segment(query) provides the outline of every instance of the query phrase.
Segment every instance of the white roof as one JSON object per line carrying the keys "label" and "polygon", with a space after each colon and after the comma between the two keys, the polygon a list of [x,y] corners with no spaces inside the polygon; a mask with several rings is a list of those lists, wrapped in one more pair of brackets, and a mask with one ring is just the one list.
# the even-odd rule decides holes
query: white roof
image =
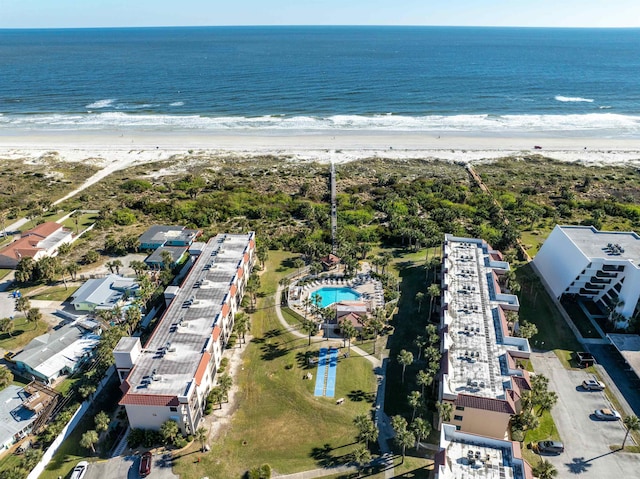
{"label": "white roof", "polygon": [[582,252],[586,256],[590,258],[604,258],[608,260],[628,260],[633,262],[637,265],[640,264],[640,237],[634,232],[622,232],[598,231],[594,226],[559,226],[560,228]]}
{"label": "white roof", "polygon": [[14,435],[28,427],[36,418],[35,413],[22,406],[22,402],[28,396],[23,392],[23,388],[15,385],[9,385],[0,392],[0,447],[7,443],[13,442]]}

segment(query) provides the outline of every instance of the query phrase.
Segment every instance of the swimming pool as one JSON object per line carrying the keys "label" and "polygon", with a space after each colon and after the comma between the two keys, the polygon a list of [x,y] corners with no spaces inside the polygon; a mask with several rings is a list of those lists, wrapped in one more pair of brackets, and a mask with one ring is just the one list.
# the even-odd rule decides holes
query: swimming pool
{"label": "swimming pool", "polygon": [[323,287],[312,293],[311,298],[314,303],[316,296],[320,296],[320,307],[324,308],[334,303],[342,301],[352,301],[361,299],[361,295],[353,289],[345,287]]}

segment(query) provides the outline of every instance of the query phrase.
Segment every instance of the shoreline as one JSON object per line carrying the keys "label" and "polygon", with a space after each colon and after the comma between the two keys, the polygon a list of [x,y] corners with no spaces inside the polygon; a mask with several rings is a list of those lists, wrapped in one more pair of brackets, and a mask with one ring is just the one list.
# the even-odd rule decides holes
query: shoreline
{"label": "shoreline", "polygon": [[89,159],[95,163],[107,165],[115,161],[139,164],[167,159],[175,155],[241,156],[246,157],[265,155],[281,156],[288,160],[331,162],[339,163],[372,157],[394,159],[435,159],[460,162],[474,162],[512,156],[519,158],[535,154],[563,161],[576,161],[592,165],[605,164],[640,165],[640,139],[599,137],[592,135],[554,135],[543,132],[528,134],[502,134],[479,132],[456,133],[439,131],[412,132],[390,131],[300,131],[295,132],[238,130],[232,131],[209,131],[77,130],[40,130],[0,130],[0,158],[37,160],[45,153],[57,152],[61,161],[83,161]]}

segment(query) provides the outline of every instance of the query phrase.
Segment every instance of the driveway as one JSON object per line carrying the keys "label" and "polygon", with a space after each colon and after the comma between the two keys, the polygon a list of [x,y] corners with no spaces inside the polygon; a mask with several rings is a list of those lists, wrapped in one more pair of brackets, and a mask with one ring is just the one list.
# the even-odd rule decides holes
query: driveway
{"label": "driveway", "polygon": [[560,398],[551,413],[565,447],[565,452],[557,456],[545,456],[558,470],[558,478],[569,478],[577,476],[595,479],[637,477],[640,458],[635,454],[610,451],[609,445],[621,444],[625,434],[625,430],[620,421],[597,421],[593,415],[594,410],[610,406],[602,391],[584,391],[580,385],[584,379],[588,378],[589,374],[581,370],[568,370],[564,368],[553,352],[532,354],[532,361],[536,372],[549,378],[549,389],[556,392]]}
{"label": "driveway", "polygon": [[610,345],[589,345],[588,349],[595,357],[598,365],[602,367],[614,383],[628,404],[631,410],[634,414],[640,417],[640,381],[634,372],[631,370],[615,347]]}
{"label": "driveway", "polygon": [[[118,456],[111,459],[90,464],[85,479],[136,479],[140,478],[138,471],[140,460],[140,455],[133,455],[129,456]],[[153,458],[151,473],[147,477],[150,479],[177,479],[178,476],[174,475],[172,471],[172,463],[170,455],[156,454]]]}

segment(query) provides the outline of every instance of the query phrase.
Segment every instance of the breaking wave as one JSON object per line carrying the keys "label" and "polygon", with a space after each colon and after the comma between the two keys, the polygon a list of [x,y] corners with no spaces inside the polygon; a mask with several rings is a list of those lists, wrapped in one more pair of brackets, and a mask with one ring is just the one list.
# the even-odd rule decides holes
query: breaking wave
{"label": "breaking wave", "polygon": [[594,101],[593,99],[578,97],[568,97],[557,95],[556,97],[555,95],[555,100],[562,102],[582,102],[593,103]]}
{"label": "breaking wave", "polygon": [[87,110],[88,109],[99,109],[108,107],[112,106],[116,99],[103,99],[86,105]]}

